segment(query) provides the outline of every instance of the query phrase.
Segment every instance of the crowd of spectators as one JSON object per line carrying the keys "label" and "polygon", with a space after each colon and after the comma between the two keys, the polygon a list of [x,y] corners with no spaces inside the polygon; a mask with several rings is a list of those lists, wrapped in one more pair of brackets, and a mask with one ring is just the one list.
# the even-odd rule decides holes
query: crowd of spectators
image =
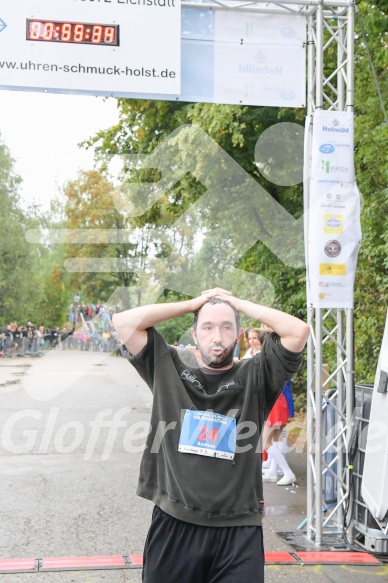
{"label": "crowd of spectators", "polygon": [[118,351],[121,345],[120,341],[112,325],[112,316],[115,311],[102,305],[71,304],[68,309],[68,320],[62,328],[56,326],[49,328],[43,325],[36,325],[31,322],[21,325],[14,321],[0,329],[0,357],[31,356],[40,356],[50,349],[55,349],[110,352]]}

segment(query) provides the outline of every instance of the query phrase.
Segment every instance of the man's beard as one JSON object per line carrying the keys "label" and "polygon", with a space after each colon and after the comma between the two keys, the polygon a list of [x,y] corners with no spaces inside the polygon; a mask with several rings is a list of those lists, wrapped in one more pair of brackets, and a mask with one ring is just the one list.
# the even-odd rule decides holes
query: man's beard
{"label": "man's beard", "polygon": [[233,363],[233,355],[235,346],[237,342],[237,338],[229,347],[225,347],[225,346],[221,344],[213,345],[208,349],[209,351],[213,348],[217,347],[223,349],[223,352],[218,355],[212,357],[205,354],[200,344],[198,342],[198,348],[200,352],[202,361],[207,367],[216,369],[223,368]]}

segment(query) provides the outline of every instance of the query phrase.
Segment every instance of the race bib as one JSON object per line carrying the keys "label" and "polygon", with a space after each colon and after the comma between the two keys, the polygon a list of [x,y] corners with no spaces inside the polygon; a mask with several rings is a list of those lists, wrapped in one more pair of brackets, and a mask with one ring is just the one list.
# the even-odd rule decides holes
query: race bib
{"label": "race bib", "polygon": [[179,442],[178,451],[184,453],[188,453],[231,460],[234,459],[236,448],[236,419],[231,417],[209,411],[186,410],[185,413]]}

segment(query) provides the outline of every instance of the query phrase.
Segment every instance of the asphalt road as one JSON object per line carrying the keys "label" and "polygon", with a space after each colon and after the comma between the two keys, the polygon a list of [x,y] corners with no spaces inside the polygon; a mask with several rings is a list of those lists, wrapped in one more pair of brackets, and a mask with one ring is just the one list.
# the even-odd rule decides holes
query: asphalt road
{"label": "asphalt road", "polygon": [[[58,350],[40,359],[1,359],[0,364],[0,559],[142,554],[153,505],[135,495],[138,471],[151,405],[151,393],[125,359],[109,355]],[[267,550],[293,550],[276,532],[295,530],[305,515],[305,455],[300,453],[293,461],[298,476],[298,488],[280,488],[272,484],[266,485],[267,514],[264,529]],[[353,582],[388,581],[388,565],[373,567],[349,566],[293,566],[275,565],[266,567],[266,583],[273,583],[286,580],[290,583],[328,582],[339,583],[346,577]],[[1,574],[1,583],[57,583],[141,582],[141,569],[102,570]]]}

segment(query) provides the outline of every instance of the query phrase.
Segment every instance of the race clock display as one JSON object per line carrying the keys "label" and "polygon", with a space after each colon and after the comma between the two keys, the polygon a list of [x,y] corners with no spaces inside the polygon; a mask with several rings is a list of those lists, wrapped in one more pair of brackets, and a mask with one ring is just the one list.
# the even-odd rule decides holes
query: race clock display
{"label": "race clock display", "polygon": [[26,19],[26,39],[30,41],[34,41],[83,44],[105,46],[119,46],[119,25],[115,25],[98,23],[88,23],[61,21],[30,19]]}

